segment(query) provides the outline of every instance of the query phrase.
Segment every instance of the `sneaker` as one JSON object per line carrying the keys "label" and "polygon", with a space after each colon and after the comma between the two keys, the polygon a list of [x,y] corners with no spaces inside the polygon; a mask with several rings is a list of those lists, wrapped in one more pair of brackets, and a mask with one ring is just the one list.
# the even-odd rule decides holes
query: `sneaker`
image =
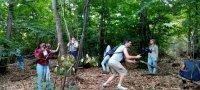
{"label": "sneaker", "polygon": [[104,83],[100,86],[103,88],[105,88],[109,86],[105,83]]}
{"label": "sneaker", "polygon": [[120,85],[119,85],[115,88],[118,90],[129,90],[127,88]]}

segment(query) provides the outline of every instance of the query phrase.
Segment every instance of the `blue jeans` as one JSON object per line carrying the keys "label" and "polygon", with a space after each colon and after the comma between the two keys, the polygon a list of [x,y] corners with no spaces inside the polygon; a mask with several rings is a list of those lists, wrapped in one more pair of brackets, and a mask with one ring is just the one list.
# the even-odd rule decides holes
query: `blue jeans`
{"label": "blue jeans", "polygon": [[110,56],[108,55],[106,55],[101,63],[103,71],[108,72],[109,72],[109,69],[108,62],[110,58]]}
{"label": "blue jeans", "polygon": [[157,66],[157,60],[156,59],[152,57],[148,57],[148,64],[151,64],[147,66],[149,67],[148,68],[149,74],[156,74],[157,69],[155,67],[149,66],[152,65]]}
{"label": "blue jeans", "polygon": [[46,75],[46,82],[44,83],[47,83],[48,90],[52,90],[53,89],[52,86],[51,82],[50,77],[49,65],[42,65],[37,63],[36,69],[37,71],[38,78],[38,82],[36,83],[38,83],[37,87],[38,85],[38,90],[44,90],[45,87],[41,87],[44,86],[42,84],[42,80],[45,75]]}
{"label": "blue jeans", "polygon": [[24,63],[19,61],[17,61],[17,65],[19,69],[21,72],[24,71]]}

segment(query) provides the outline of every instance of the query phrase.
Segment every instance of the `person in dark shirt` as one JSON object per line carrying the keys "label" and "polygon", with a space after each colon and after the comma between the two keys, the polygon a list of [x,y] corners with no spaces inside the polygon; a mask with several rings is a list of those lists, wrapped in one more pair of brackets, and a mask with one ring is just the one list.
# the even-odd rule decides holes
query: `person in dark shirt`
{"label": "person in dark shirt", "polygon": [[[195,59],[190,59],[190,58],[185,60],[183,65],[181,67],[179,71],[179,76],[180,76],[188,80],[196,81],[200,81],[200,60],[195,60],[196,58],[195,56]],[[183,80],[183,88],[188,88],[186,81],[186,80],[183,79],[182,82]]]}
{"label": "person in dark shirt", "polygon": [[17,65],[20,71],[20,72],[24,72],[24,65],[23,58],[21,52],[21,50],[19,49],[16,50],[16,55]]}

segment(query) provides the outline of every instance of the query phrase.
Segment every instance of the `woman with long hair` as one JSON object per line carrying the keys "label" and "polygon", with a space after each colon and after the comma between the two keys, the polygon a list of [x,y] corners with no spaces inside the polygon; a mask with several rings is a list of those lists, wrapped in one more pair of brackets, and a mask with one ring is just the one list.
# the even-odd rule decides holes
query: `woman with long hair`
{"label": "woman with long hair", "polygon": [[158,47],[155,42],[155,39],[150,39],[149,48],[151,52],[148,52],[148,62],[149,66],[148,64],[148,70],[149,74],[156,74],[157,69],[154,67],[153,67],[149,65],[157,66],[158,52]]}
{"label": "woman with long hair", "polygon": [[44,82],[45,80],[48,84],[48,90],[53,88],[51,86],[50,73],[48,72],[49,70],[49,58],[50,54],[51,54],[49,49],[46,48],[46,44],[43,42],[42,41],[39,45],[39,48],[34,51],[35,59],[36,57],[36,64],[37,62],[36,68],[38,79],[37,84],[38,90],[43,90],[42,85],[42,80],[44,76]]}

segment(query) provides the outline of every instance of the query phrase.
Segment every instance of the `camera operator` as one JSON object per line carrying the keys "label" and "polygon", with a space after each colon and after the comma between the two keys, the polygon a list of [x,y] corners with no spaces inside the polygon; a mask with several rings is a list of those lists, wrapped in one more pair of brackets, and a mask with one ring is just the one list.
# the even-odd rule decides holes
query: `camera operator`
{"label": "camera operator", "polygon": [[77,57],[78,53],[78,42],[75,37],[76,36],[73,36],[70,41],[69,41],[67,45],[69,50],[69,54],[73,55],[75,59]]}

